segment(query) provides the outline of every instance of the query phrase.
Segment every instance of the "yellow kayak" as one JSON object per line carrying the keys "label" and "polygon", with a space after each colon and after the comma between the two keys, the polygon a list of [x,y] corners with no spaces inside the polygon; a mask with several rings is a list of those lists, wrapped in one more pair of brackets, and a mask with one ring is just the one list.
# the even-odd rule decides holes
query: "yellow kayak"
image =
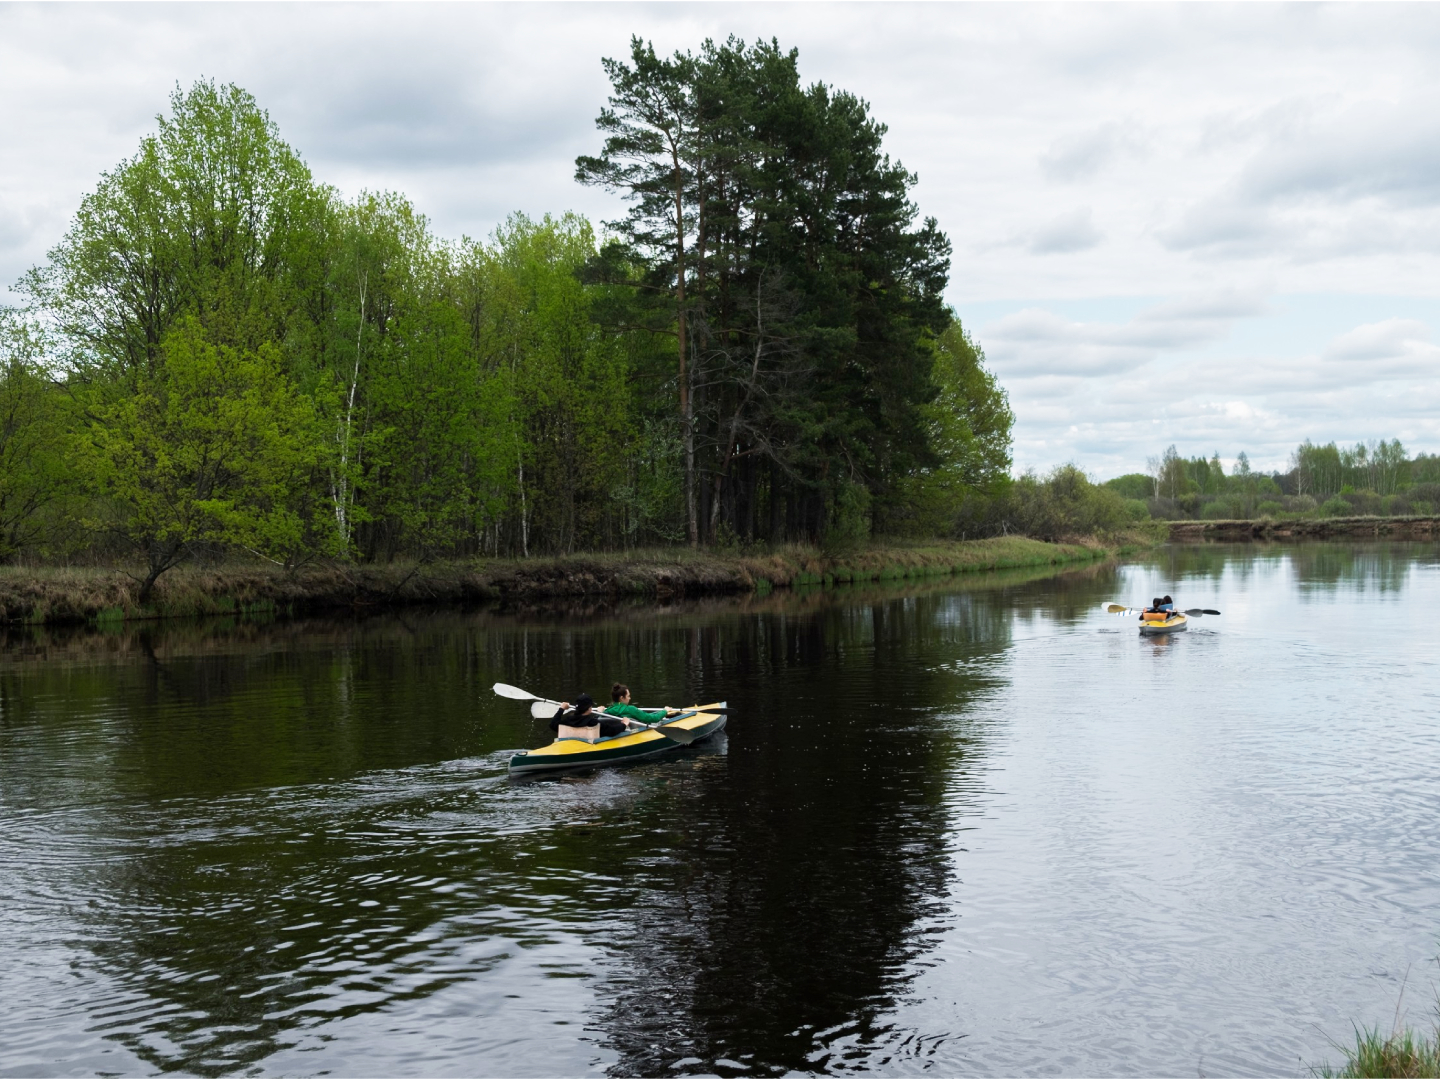
{"label": "yellow kayak", "polygon": [[1168,618],[1158,619],[1148,615],[1141,615],[1140,632],[1143,636],[1176,632],[1186,630],[1188,626],[1187,616],[1178,612],[1170,614]]}
{"label": "yellow kayak", "polygon": [[705,706],[696,706],[683,717],[661,726],[681,729],[685,738],[684,744],[652,728],[599,739],[594,742],[576,738],[557,739],[548,746],[518,753],[510,759],[509,772],[515,774],[633,761],[677,749],[683,745],[709,738],[725,727],[727,715],[725,701]]}

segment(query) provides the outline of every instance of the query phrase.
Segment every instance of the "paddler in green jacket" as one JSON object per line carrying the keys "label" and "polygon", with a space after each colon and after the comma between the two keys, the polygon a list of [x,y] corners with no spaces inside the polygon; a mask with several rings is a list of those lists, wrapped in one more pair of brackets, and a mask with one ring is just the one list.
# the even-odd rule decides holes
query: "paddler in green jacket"
{"label": "paddler in green jacket", "polygon": [[629,687],[624,684],[617,682],[612,685],[612,704],[604,710],[605,715],[637,721],[646,724],[654,723],[678,714],[680,710],[668,708],[661,710],[643,710],[631,704],[631,693]]}

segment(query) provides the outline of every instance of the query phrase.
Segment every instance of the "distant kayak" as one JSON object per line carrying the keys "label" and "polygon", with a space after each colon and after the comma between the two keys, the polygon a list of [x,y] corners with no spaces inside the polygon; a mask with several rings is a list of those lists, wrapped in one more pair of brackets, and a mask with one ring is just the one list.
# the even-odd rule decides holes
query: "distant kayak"
{"label": "distant kayak", "polygon": [[1169,614],[1168,618],[1158,619],[1149,613],[1142,615],[1140,625],[1140,634],[1145,635],[1155,635],[1183,631],[1188,628],[1188,620],[1186,614],[1176,612]]}
{"label": "distant kayak", "polygon": [[668,737],[655,727],[592,741],[575,738],[557,739],[549,745],[535,750],[518,752],[509,762],[509,773],[516,774],[634,761],[678,749],[683,745],[708,739],[725,727],[727,715],[725,701],[706,706],[695,706],[685,717],[660,726],[682,729],[685,743]]}

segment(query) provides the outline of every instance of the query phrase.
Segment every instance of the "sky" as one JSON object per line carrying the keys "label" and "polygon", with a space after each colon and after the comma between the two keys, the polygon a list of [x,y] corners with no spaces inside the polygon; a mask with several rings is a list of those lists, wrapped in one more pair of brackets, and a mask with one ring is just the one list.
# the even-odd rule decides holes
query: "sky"
{"label": "sky", "polygon": [[600,58],[626,55],[632,33],[669,52],[733,34],[798,48],[802,75],[861,95],[888,129],[887,150],[918,175],[913,200],[949,234],[955,248],[947,297],[1012,399],[1017,470],[1075,462],[1100,479],[1142,469],[1167,447],[1231,461],[1243,450],[1257,468],[1282,468],[1297,443],[1401,438],[1409,451],[1440,452],[1440,64],[1440,5],[986,4],[113,4],[0,5],[0,289],[43,260],[102,173],[133,153],[176,87],[209,77],[249,89],[321,180],[349,194],[386,188],[405,192],[443,237],[486,236],[508,213],[582,212],[598,222],[621,216],[617,197],[573,183],[574,157],[598,149],[594,120],[608,93]]}

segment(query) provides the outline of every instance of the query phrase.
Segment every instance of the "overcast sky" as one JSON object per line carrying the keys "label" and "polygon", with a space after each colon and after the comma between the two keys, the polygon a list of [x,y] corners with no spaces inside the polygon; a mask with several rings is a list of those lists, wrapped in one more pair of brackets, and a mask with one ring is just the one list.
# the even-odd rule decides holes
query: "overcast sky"
{"label": "overcast sky", "polygon": [[774,37],[799,49],[802,74],[860,94],[889,128],[888,149],[920,176],[914,198],[955,243],[949,298],[1012,396],[1018,469],[1073,460],[1102,478],[1137,469],[1172,442],[1185,454],[1249,455],[1256,465],[1280,467],[1299,440],[1351,442],[1399,436],[1411,450],[1440,451],[1440,14],[1437,5],[1272,6],[927,4],[327,5],[0,5],[0,284],[43,259],[100,173],[133,152],[175,86],[209,76],[250,89],[319,178],[348,192],[389,187],[406,193],[445,236],[486,235],[508,212],[580,211],[599,221],[619,214],[613,197],[573,184],[573,158],[598,146],[593,120],[607,93],[599,58],[626,54],[632,32],[667,50],[695,48],[706,36]]}

